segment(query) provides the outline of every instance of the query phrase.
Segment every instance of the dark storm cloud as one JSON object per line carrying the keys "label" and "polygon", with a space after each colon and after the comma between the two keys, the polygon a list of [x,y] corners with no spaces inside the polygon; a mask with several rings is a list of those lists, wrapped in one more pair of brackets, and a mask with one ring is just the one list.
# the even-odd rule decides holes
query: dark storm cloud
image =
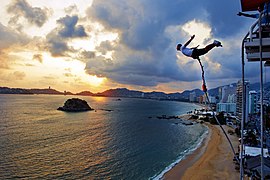
{"label": "dark storm cloud", "polygon": [[[119,40],[115,46],[108,46],[109,43],[102,44],[96,49],[102,52],[110,51],[114,52],[108,66],[106,58],[96,57],[89,60],[86,67],[86,71],[90,74],[98,73],[120,83],[141,85],[146,86],[154,86],[161,82],[182,81],[194,81],[200,79],[200,70],[195,61],[188,61],[184,58],[180,60],[177,60],[175,47],[177,40],[188,39],[181,29],[184,24],[195,19],[199,22],[204,22],[208,24],[212,27],[212,36],[226,40],[240,38],[239,32],[246,28],[251,21],[245,18],[241,18],[236,15],[240,7],[240,2],[231,0],[227,1],[199,0],[192,1],[182,0],[169,1],[163,0],[158,0],[154,2],[138,0],[129,0],[131,1],[117,0],[108,1],[102,0],[94,0],[92,5],[87,11],[89,19],[102,23],[107,30],[116,30],[119,34]],[[221,78],[240,78],[239,73],[240,64],[234,61],[239,59],[240,50],[238,46],[228,44],[231,48],[225,48],[221,50],[214,50],[219,58],[213,58],[215,54],[211,55],[211,62],[206,61],[204,66],[208,67],[210,79]],[[172,34],[167,31],[168,27],[178,27],[179,31]],[[221,65],[218,72],[216,70],[217,64]],[[186,61],[180,65],[176,61]]]}
{"label": "dark storm cloud", "polygon": [[[216,50],[211,53],[210,57],[212,60],[212,62],[219,63],[221,68],[219,72],[213,72],[209,71],[208,74],[210,74],[210,78],[213,79],[220,79],[229,78],[240,79],[242,75],[241,66],[242,68],[241,47],[242,39],[246,32],[245,27],[244,29],[238,32],[238,34],[226,39],[227,41],[225,45],[224,43],[224,47],[219,50]],[[259,74],[259,70],[257,67],[256,63],[252,62],[247,62],[246,57],[245,60],[245,74],[247,78],[253,78],[258,76]],[[207,68],[211,69],[211,66]]]}
{"label": "dark storm cloud", "polygon": [[71,38],[82,37],[86,37],[87,35],[83,26],[81,25],[77,25],[79,17],[75,15],[73,16],[68,16],[68,15],[64,17],[58,20],[57,19],[57,23],[61,25],[62,26],[59,32],[57,33],[63,38]]}
{"label": "dark storm cloud", "polygon": [[[100,56],[96,57],[90,58],[86,65],[86,70],[89,74],[94,75],[101,77],[108,77],[117,82],[125,84],[129,84],[147,86],[154,86],[160,83],[162,83],[180,80],[188,81],[191,80],[196,80],[200,75],[194,74],[185,73],[186,69],[192,70],[193,68],[188,64],[181,67],[176,66],[176,58],[172,59],[166,59],[166,57],[157,57],[153,58],[147,53],[143,54],[139,54],[133,53],[128,55],[124,54],[115,53],[114,58],[119,60],[117,62]],[[128,60],[125,59],[128,58]]]}
{"label": "dark storm cloud", "polygon": [[240,1],[233,0],[221,1],[203,0],[205,1],[196,0],[195,3],[197,3],[204,8],[207,13],[208,14],[207,19],[210,23],[210,24],[213,28],[213,32],[215,36],[224,37],[230,36],[238,32],[240,27],[244,25],[248,20],[249,19],[243,19],[243,17],[238,17],[236,14],[241,10],[240,5]]}
{"label": "dark storm cloud", "polygon": [[17,18],[24,17],[30,23],[35,25],[39,27],[43,26],[44,23],[48,20],[49,12],[50,12],[48,9],[44,8],[43,9],[38,7],[32,7],[27,1],[23,0],[13,0],[13,2],[8,6],[7,11],[9,13],[14,15],[11,19],[10,23],[14,24],[19,19]]}
{"label": "dark storm cloud", "polygon": [[163,30],[168,25],[182,24],[193,19],[208,21],[213,28],[214,33],[223,36],[230,36],[234,33],[238,32],[240,26],[244,24],[247,20],[247,19],[236,16],[237,13],[240,9],[240,2],[235,0],[223,1],[203,0],[205,1],[197,0],[191,2],[187,0],[177,0],[173,1],[157,0],[154,3],[150,1],[112,1],[108,2],[104,1],[94,1],[92,6],[88,11],[89,16],[95,17],[106,25],[112,28],[123,29],[132,28],[131,33],[134,29],[139,34],[137,30],[145,29],[145,35],[155,36],[155,33]]}
{"label": "dark storm cloud", "polygon": [[66,41],[62,39],[58,36],[57,35],[57,34],[52,33],[48,35],[47,34],[47,39],[48,49],[52,55],[53,56],[57,57],[58,56],[64,56],[66,52],[70,51],[71,50],[68,46]]}
{"label": "dark storm cloud", "polygon": [[55,56],[62,56],[66,55],[67,52],[74,52],[73,48],[68,46],[68,40],[74,38],[82,38],[87,37],[87,35],[83,26],[82,25],[78,25],[78,21],[79,19],[77,15],[71,16],[66,16],[57,20],[58,26],[48,34],[46,38],[47,40],[48,48],[52,55]]}

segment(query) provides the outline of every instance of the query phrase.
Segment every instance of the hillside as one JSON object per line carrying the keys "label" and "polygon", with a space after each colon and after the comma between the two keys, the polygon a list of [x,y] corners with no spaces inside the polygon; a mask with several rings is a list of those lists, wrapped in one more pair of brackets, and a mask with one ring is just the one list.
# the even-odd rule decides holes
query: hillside
{"label": "hillside", "polygon": [[[199,90],[201,89],[186,90],[181,93],[180,92],[172,93],[157,92],[155,91],[151,92],[147,92],[132,90],[125,88],[110,89],[102,92],[97,93],[93,93],[89,91],[84,91],[74,94],[70,92],[61,92],[54,89],[49,88],[45,89],[28,89],[18,88],[0,87],[0,94],[42,94],[63,95],[72,95],[91,96],[95,96],[116,97],[142,98],[152,99],[167,100],[189,101],[189,96],[191,92],[195,92],[197,97],[198,96],[203,95],[203,91]],[[208,90],[209,95],[212,96],[217,97],[219,93],[219,88],[223,86],[218,87],[214,88]],[[254,84],[250,84],[250,90],[260,91],[260,83],[252,83]],[[265,91],[266,89],[266,94],[270,96],[270,82],[269,82],[264,85]],[[235,88],[236,86],[236,82],[232,84]],[[225,85],[225,86],[229,86],[230,85]],[[236,92],[232,92],[230,93],[234,93]]]}

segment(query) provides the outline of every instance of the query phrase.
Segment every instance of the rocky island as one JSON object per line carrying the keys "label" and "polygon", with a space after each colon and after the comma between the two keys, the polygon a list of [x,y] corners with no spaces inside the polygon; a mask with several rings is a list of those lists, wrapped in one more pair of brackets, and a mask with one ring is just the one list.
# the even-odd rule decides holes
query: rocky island
{"label": "rocky island", "polygon": [[80,112],[93,110],[95,110],[91,108],[86,101],[78,98],[71,98],[73,99],[69,99],[65,102],[63,107],[60,107],[56,110],[59,110],[69,112]]}

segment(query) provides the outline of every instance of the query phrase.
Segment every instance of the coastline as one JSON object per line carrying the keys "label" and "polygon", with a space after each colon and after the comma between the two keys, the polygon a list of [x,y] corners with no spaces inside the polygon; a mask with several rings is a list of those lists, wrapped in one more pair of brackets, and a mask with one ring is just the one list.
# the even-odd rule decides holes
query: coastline
{"label": "coastline", "polygon": [[[219,126],[208,124],[210,123],[203,123],[208,127],[209,131],[208,136],[204,138],[203,142],[200,147],[199,147],[190,154],[188,155],[170,170],[164,174],[163,179],[167,180],[182,179],[205,179],[209,178],[214,179],[239,179],[239,172],[234,169],[235,166],[233,160],[233,154],[227,141]],[[235,149],[237,149],[238,144],[238,138],[233,135],[228,135]],[[189,116],[190,115],[186,115],[181,118],[188,120]],[[223,127],[227,131],[230,127],[224,126]]]}

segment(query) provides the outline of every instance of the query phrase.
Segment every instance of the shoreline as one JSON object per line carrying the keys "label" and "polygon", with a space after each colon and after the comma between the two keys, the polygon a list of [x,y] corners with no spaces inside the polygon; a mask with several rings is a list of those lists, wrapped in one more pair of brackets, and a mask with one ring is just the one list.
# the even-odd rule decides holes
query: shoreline
{"label": "shoreline", "polygon": [[[203,146],[204,146],[205,143],[209,136],[209,129],[207,129],[207,131],[201,136],[204,137],[200,139],[196,142],[196,146],[189,149],[187,154],[186,154],[178,159],[168,166],[158,175],[151,178],[152,179],[156,180],[163,179],[165,175],[166,174],[170,171],[172,171],[175,167],[176,166],[182,162],[182,161],[186,161],[187,158]],[[182,168],[181,171],[183,174]],[[178,177],[177,179],[179,179]]]}
{"label": "shoreline", "polygon": [[199,159],[205,152],[209,140],[212,133],[212,129],[208,128],[208,132],[206,137],[205,137],[200,145],[193,151],[189,154],[188,154],[178,163],[174,166],[168,171],[163,175],[162,179],[175,180],[181,179],[183,175],[189,167],[191,167],[195,162],[199,160]]}
{"label": "shoreline", "polygon": [[[221,176],[223,180],[224,179],[239,179],[239,172],[234,169],[235,165],[233,161],[233,154],[227,141],[219,126],[213,125],[209,123],[204,123],[208,128],[208,134],[199,147],[186,156],[178,163],[174,166],[167,172],[163,175],[162,179],[168,180],[181,179],[205,179],[209,178],[213,179],[220,179]],[[235,149],[237,148],[238,144],[238,138],[234,135],[228,135]],[[190,120],[189,115],[185,115],[181,117],[186,120]],[[230,128],[226,126],[223,126],[226,131]]]}

